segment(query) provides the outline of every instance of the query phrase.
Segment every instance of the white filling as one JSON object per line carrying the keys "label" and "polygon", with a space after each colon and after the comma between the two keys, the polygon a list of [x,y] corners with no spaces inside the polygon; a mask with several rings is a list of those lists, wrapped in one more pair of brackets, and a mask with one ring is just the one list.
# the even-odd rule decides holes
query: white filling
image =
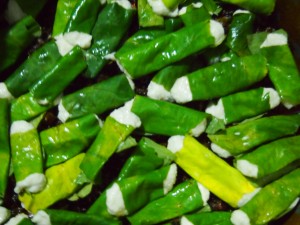
{"label": "white filling", "polygon": [[128,72],[121,64],[116,58],[115,60],[117,65],[122,72],[127,76],[132,79],[132,77]]}
{"label": "white filling", "polygon": [[104,59],[114,61],[116,60],[115,56],[115,52],[111,52],[113,53],[110,53],[104,56]]}
{"label": "white filling", "polygon": [[211,150],[221,157],[223,158],[227,158],[231,157],[231,153],[228,151],[224,149],[218,145],[214,143],[211,143]]}
{"label": "white filling", "polygon": [[178,14],[179,13],[178,8],[174,9],[173,11],[167,8],[164,4],[162,0],[148,0],[148,3],[151,7],[153,11],[154,12],[159,15],[165,16],[176,17]]}
{"label": "white filling", "polygon": [[200,2],[195,2],[197,3],[192,3],[192,6],[195,8],[200,8],[204,5]]}
{"label": "white filling", "polygon": [[192,129],[191,128],[190,134],[195,137],[199,137],[205,130],[207,125],[207,119],[205,119],[201,121],[197,126]]}
{"label": "white filling", "polygon": [[264,88],[263,92],[263,96],[268,95],[269,95],[269,101],[270,109],[272,109],[276,107],[280,104],[280,97],[278,93],[272,88]]}
{"label": "white filling", "polygon": [[222,99],[219,99],[219,100],[216,105],[211,103],[212,104],[209,104],[205,111],[205,112],[210,114],[219,119],[224,120],[225,120],[225,113],[223,104]]}
{"label": "white filling", "polygon": [[292,203],[289,207],[288,210],[292,210],[293,208],[297,206],[298,203],[300,198],[298,196]]}
{"label": "white filling", "polygon": [[287,36],[283,35],[284,34],[271,33],[269,34],[268,34],[265,40],[261,45],[260,48],[275,46],[287,45],[288,39],[287,41]]}
{"label": "white filling", "polygon": [[180,221],[180,225],[193,225],[195,224],[191,222],[184,216],[182,217],[181,217]]}
{"label": "white filling", "polygon": [[176,80],[172,88],[171,89],[171,94],[175,101],[179,103],[184,103],[192,101],[192,93],[190,87],[188,78],[185,76],[184,76],[177,79]]}
{"label": "white filling", "polygon": [[249,193],[243,195],[241,199],[240,199],[238,203],[238,207],[241,207],[251,200],[261,189],[262,188],[256,188],[253,192]]}
{"label": "white filling", "polygon": [[184,15],[187,11],[187,6],[182,7],[179,11],[178,14],[179,15]]}
{"label": "white filling", "polygon": [[3,222],[7,221],[10,216],[10,211],[4,207],[1,207],[0,205],[0,224],[5,223]]}
{"label": "white filling", "polygon": [[251,225],[250,222],[250,220],[248,216],[244,211],[240,210],[236,210],[232,212],[231,217],[230,219],[233,224],[236,225]]}
{"label": "white filling", "polygon": [[63,56],[65,55],[73,49],[73,47],[77,45],[84,49],[90,48],[92,37],[90,34],[74,31],[63,34],[57,35],[55,38],[58,49],[60,54]]}
{"label": "white filling", "polygon": [[147,91],[147,96],[153,99],[169,101],[173,101],[173,99],[170,92],[165,89],[164,86],[155,82],[151,81],[148,86]]}
{"label": "white filling", "polygon": [[227,56],[223,57],[219,60],[222,62],[225,62],[231,60],[231,58]]}
{"label": "white filling", "polygon": [[237,160],[236,165],[236,167],[240,172],[246,176],[254,178],[257,178],[258,174],[258,166],[249,162],[250,161],[244,160]]}
{"label": "white filling", "polygon": [[38,225],[51,225],[51,221],[49,216],[45,211],[41,210],[40,210],[33,216],[32,221],[33,222]]}
{"label": "white filling", "polygon": [[24,133],[33,129],[34,129],[34,126],[30,123],[24,120],[20,120],[18,121],[14,121],[11,126],[10,131],[10,133],[11,135],[17,133]]}
{"label": "white filling", "polygon": [[177,173],[177,168],[176,164],[171,164],[167,176],[163,182],[164,195],[165,194],[167,194],[173,187],[176,181]]}
{"label": "white filling", "polygon": [[180,135],[174,135],[176,136],[171,136],[168,140],[167,148],[172,152],[175,153],[181,150],[183,146],[183,142],[185,137]]}
{"label": "white filling", "polygon": [[45,186],[47,182],[46,179],[45,175],[40,173],[29,174],[24,180],[16,182],[16,187],[14,188],[14,192],[18,194],[23,190],[25,189],[27,191],[31,193],[36,193],[44,189]]}
{"label": "white filling", "polygon": [[197,182],[197,184],[199,191],[200,191],[203,203],[203,206],[207,205],[207,202],[210,196],[210,193],[208,189],[206,188],[201,184]]}
{"label": "white filling", "polygon": [[215,46],[216,46],[222,43],[225,38],[225,32],[223,27],[221,23],[214,20],[210,20],[210,31],[211,35],[215,38]]}
{"label": "white filling", "polygon": [[282,103],[283,104],[285,108],[290,109],[295,106],[294,105],[294,104],[288,102],[283,100]]}
{"label": "white filling", "polygon": [[63,34],[60,34],[54,37],[56,45],[57,45],[59,53],[63,56],[67,54],[67,53],[71,51],[74,46],[70,44],[66,39],[65,41]]}
{"label": "white filling", "polygon": [[64,123],[65,122],[69,119],[67,118],[70,118],[70,114],[65,108],[63,105],[62,101],[61,100],[58,106],[58,116],[57,116],[60,121]]}
{"label": "white filling", "polygon": [[105,0],[100,0],[100,4],[103,5],[108,1]]}
{"label": "white filling", "polygon": [[19,214],[17,216],[13,217],[6,223],[4,224],[7,225],[16,225],[20,223],[23,219],[27,218],[27,215],[23,213]]}
{"label": "white filling", "polygon": [[250,11],[246,10],[243,10],[240,9],[236,10],[233,14],[233,16],[237,14],[250,14]]}
{"label": "white filling", "polygon": [[11,94],[7,88],[6,84],[4,82],[0,82],[0,98],[10,99],[8,100],[10,100],[14,98],[12,94]]}
{"label": "white filling", "polygon": [[120,123],[127,125],[134,126],[132,127],[137,128],[141,126],[141,121],[139,117],[135,114],[131,112],[131,110],[134,99],[130,100],[131,101],[126,102],[124,106],[114,110],[110,115],[113,118]]}
{"label": "white filling", "polygon": [[135,88],[135,85],[133,81],[130,76],[126,75],[125,75],[132,90],[136,89]]}
{"label": "white filling", "polygon": [[114,0],[111,2],[116,3],[125,9],[129,10],[132,9],[131,3],[127,0]]}
{"label": "white filling", "polygon": [[108,212],[112,215],[117,216],[124,216],[128,215],[128,212],[125,206],[125,205],[122,193],[118,184],[116,183],[114,183],[106,192],[106,204]]}
{"label": "white filling", "polygon": [[7,4],[7,7],[5,12],[4,13],[5,18],[9,24],[13,24],[17,22],[26,16],[26,15],[21,8],[18,3],[14,0],[9,0]]}

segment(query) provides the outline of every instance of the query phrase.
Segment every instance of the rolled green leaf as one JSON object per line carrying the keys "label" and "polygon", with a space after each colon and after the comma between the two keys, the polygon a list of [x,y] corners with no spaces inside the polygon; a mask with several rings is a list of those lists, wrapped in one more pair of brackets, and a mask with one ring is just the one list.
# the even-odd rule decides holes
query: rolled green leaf
{"label": "rolled green leaf", "polygon": [[[298,197],[300,194],[299,186],[300,178],[300,169],[297,169],[284,176],[262,188],[250,201],[238,210],[233,211],[231,218],[232,223],[235,225],[240,225],[242,220],[244,225],[257,224],[266,224],[275,219],[291,207],[294,207]],[[266,202],[270,202],[270,204],[266,204]]]}
{"label": "rolled green leaf", "polygon": [[260,182],[266,183],[271,181],[299,166],[300,164],[299,152],[300,136],[295,136],[291,137],[288,137],[277,140],[261,146],[248,153],[243,155],[236,158],[235,165],[238,170],[242,172],[245,176],[250,177],[256,179]]}
{"label": "rolled green leaf", "polygon": [[210,20],[211,18],[211,16],[205,7],[201,2],[196,2],[198,3],[193,3],[187,6],[182,7],[179,12],[179,14],[185,26],[188,26],[192,25],[201,21]]}
{"label": "rolled green leaf", "polygon": [[247,35],[252,34],[254,29],[253,24],[254,26],[255,15],[249,11],[245,10],[237,10],[233,13],[233,17],[229,27],[229,29],[226,40],[226,44],[232,51],[236,53],[240,56],[249,54],[250,53],[248,47]]}
{"label": "rolled green leaf", "polygon": [[19,195],[19,199],[22,203],[24,208],[32,213],[36,213],[39,210],[45,209],[53,204],[58,201],[67,198],[77,191],[80,187],[75,181],[81,173],[79,166],[85,154],[81,153],[65,162],[55,166],[48,168],[45,173],[47,180],[47,184],[43,191],[35,194],[31,194],[25,193],[23,195]]}
{"label": "rolled green leaf", "polygon": [[[175,164],[171,164],[173,165],[166,166],[148,173],[126,178],[115,182],[102,194],[100,196],[87,212],[90,214],[108,216],[117,216],[117,217],[130,215],[137,211],[148,203],[165,195],[172,189],[177,177],[177,168]],[[133,198],[136,201],[132,201]]]}
{"label": "rolled green leaf", "polygon": [[10,162],[11,157],[10,153],[10,149],[9,128],[9,104],[7,100],[5,99],[0,99],[0,125],[1,123],[0,132],[0,162],[1,160],[0,169],[0,205],[1,205],[5,195],[8,182],[8,178]]}
{"label": "rolled green leaf", "polygon": [[68,32],[75,31],[89,34],[92,30],[96,20],[101,4],[99,0],[79,0],[73,10],[72,14],[65,28],[64,32]]}
{"label": "rolled green leaf", "polygon": [[117,180],[121,180],[128,177],[145,174],[166,165],[169,165],[174,159],[174,155],[165,147],[155,142],[148,138],[143,137],[139,142],[134,153],[130,157],[125,163],[120,172]]}
{"label": "rolled green leaf", "polygon": [[61,121],[65,122],[69,119],[77,118],[90,113],[96,114],[100,114],[109,110],[120,106],[129,100],[133,98],[134,92],[131,87],[129,81],[125,75],[118,75],[107,79],[103,81],[84,88],[68,95],[64,96],[61,100],[59,107],[59,112],[58,117]]}
{"label": "rolled green leaf", "polygon": [[118,54],[122,54],[132,50],[132,48],[137,48],[141,45],[145,43],[149,42],[159,37],[166,35],[168,32],[168,31],[161,29],[140,29],[136,32],[124,42],[124,43],[118,50]]}
{"label": "rolled green leaf", "polygon": [[46,105],[42,105],[37,102],[35,98],[30,94],[32,93],[27,93],[12,101],[11,106],[11,119],[12,121],[23,120],[29,120],[40,115],[48,110],[54,106],[58,104],[58,99],[51,103]]}
{"label": "rolled green leaf", "polygon": [[57,3],[57,5],[55,13],[55,18],[53,26],[52,35],[53,36],[60,35],[58,34],[64,33],[65,30],[68,22],[70,19],[72,15],[72,13],[76,5],[78,4],[79,0],[59,0]]}
{"label": "rolled green leaf", "polygon": [[116,53],[115,57],[121,69],[131,76],[133,78],[137,78],[159,70],[166,66],[181,60],[186,57],[207,48],[219,45],[224,40],[224,30],[221,24],[213,20],[198,23],[194,25],[183,28],[176,31],[153,40],[129,51]]}
{"label": "rolled green leaf", "polygon": [[211,104],[206,108],[205,112],[210,114],[216,117],[221,120],[223,120],[225,124],[229,124],[235,122],[239,122],[245,119],[251,118],[267,112],[272,109],[276,107],[280,104],[280,97],[278,93],[272,88],[265,88],[261,87],[259,88],[253,89],[246,91],[240,92],[220,98],[216,105]]}
{"label": "rolled green leaf", "polygon": [[34,0],[25,1],[19,0],[15,0],[24,13],[30,15],[36,18],[45,5],[47,1],[48,0],[42,0],[37,2]]}
{"label": "rolled green leaf", "polygon": [[190,134],[197,137],[203,132],[204,132],[206,127],[208,115],[205,113],[172,103],[164,101],[156,100],[141,96],[137,95],[134,99],[131,111],[139,117],[142,122],[141,128],[148,133],[165,135],[169,136],[176,135],[181,135]]}
{"label": "rolled green leaf", "polygon": [[164,29],[168,32],[174,32],[182,28],[184,25],[181,18],[179,17],[166,17],[164,23]]}
{"label": "rolled green leaf", "polygon": [[41,29],[38,23],[30,16],[27,16],[21,20],[8,30],[3,33],[1,31],[0,41],[2,44],[2,49],[0,53],[0,72],[4,70],[15,63],[23,51],[31,44],[32,44],[35,39],[41,35]]}
{"label": "rolled green leaf", "polygon": [[41,210],[39,211],[33,216],[32,221],[36,224],[42,224],[63,225],[67,225],[71,224],[76,225],[83,225],[81,224],[92,225],[98,224],[105,225],[121,225],[121,221],[114,219],[109,219],[98,215],[96,216],[80,212],[77,212],[65,210],[59,209],[61,210],[53,209],[44,209],[46,210]]}
{"label": "rolled green leaf", "polygon": [[223,2],[236,5],[249,10],[252,12],[260,14],[263,14],[270,15],[273,11],[275,7],[275,4],[276,0],[259,0],[253,1],[235,0],[220,0]]}
{"label": "rolled green leaf", "polygon": [[180,221],[180,225],[200,225],[198,224],[205,225],[232,225],[232,224],[230,220],[231,216],[231,212],[223,211],[214,211],[212,212],[203,212],[187,215],[183,216]]}
{"label": "rolled green leaf", "polygon": [[139,0],[138,3],[137,7],[138,9],[138,18],[139,26],[142,27],[163,27],[164,23],[164,17],[153,12],[153,11],[147,0]]}
{"label": "rolled green leaf", "polygon": [[[86,65],[81,48],[78,46],[76,46],[66,55],[62,57],[52,69],[46,74],[35,84],[30,88],[30,93],[37,102],[43,105],[46,105],[53,102],[75,78],[86,68]],[[70,65],[74,65],[71,68]],[[55,83],[57,85],[52,85]]]}
{"label": "rolled green leaf", "polygon": [[229,127],[223,131],[221,131],[215,134],[208,135],[208,138],[212,141],[211,149],[222,157],[235,156],[254,148],[260,145],[277,139],[286,136],[295,134],[298,130],[300,125],[300,115],[296,114],[292,115],[282,115],[259,118],[259,119],[247,121],[234,126]]}
{"label": "rolled green leaf", "polygon": [[253,55],[244,57],[234,58],[231,60],[215,64],[193,72],[177,79],[171,90],[171,94],[175,100],[180,103],[189,102],[195,100],[207,100],[227,95],[244,89],[263,79],[267,74],[267,66],[266,59],[260,55]]}
{"label": "rolled green leaf", "polygon": [[188,174],[193,178],[205,186],[209,190],[221,199],[233,207],[241,206],[255,193],[256,189],[254,185],[242,175],[239,171],[217,156],[191,136],[177,136],[179,135],[170,137],[167,148],[175,154],[175,162]]}
{"label": "rolled green leaf", "polygon": [[18,97],[28,92],[29,88],[39,80],[43,76],[54,67],[57,62],[61,56],[58,51],[56,44],[51,41],[45,44],[32,53],[28,58],[28,59],[23,62],[4,82],[10,94],[14,97]]}
{"label": "rolled green leaf", "polygon": [[171,191],[165,196],[151,202],[131,216],[128,217],[128,219],[132,225],[137,225],[141,224],[145,225],[150,224],[155,224],[184,215],[184,214],[198,210],[205,206],[209,197],[209,191],[200,184],[195,181],[191,179],[183,182],[179,184]]}
{"label": "rolled green leaf", "polygon": [[92,144],[87,151],[85,157],[80,165],[81,171],[82,169],[84,175],[88,180],[92,182],[96,181],[99,177],[101,170],[103,166],[106,162],[117,149],[120,144],[128,137],[135,128],[139,127],[141,123],[138,117],[131,112],[129,110],[131,106],[132,102],[127,102],[124,106],[120,108],[115,110],[106,118],[103,126],[101,130]]}
{"label": "rolled green leaf", "polygon": [[267,59],[269,72],[269,76],[275,88],[278,92],[282,99],[283,104],[288,108],[295,106],[300,104],[300,74],[293,56],[291,51],[288,45],[288,39],[286,32],[282,30],[278,30],[272,33],[263,32],[255,34],[249,37],[249,43],[251,52],[258,52],[264,55]]}
{"label": "rolled green leaf", "polygon": [[176,79],[190,72],[191,68],[191,64],[189,61],[185,60],[165,67],[156,74],[154,76],[150,82],[147,88],[147,96],[154,99],[160,100],[173,101],[170,91]]}
{"label": "rolled green leaf", "polygon": [[45,187],[47,181],[44,174],[43,165],[43,157],[39,137],[37,130],[29,123],[25,121],[16,121],[12,123],[10,130],[10,140],[11,146],[12,162],[14,174],[16,181],[16,186],[14,190],[17,194],[24,190],[30,193],[36,193],[42,191]]}
{"label": "rolled green leaf", "polygon": [[73,120],[70,122],[64,123],[54,127],[44,130],[40,133],[40,137],[43,150],[46,158],[45,162],[46,168],[51,166],[65,161],[75,156],[89,146],[100,130],[100,122],[96,115],[90,114],[83,117]]}
{"label": "rolled green leaf", "polygon": [[127,32],[132,22],[135,11],[136,10],[132,9],[130,3],[128,2],[130,8],[125,8],[116,2],[108,4],[102,9],[94,26],[92,31],[93,43],[90,48],[86,51],[85,55],[88,67],[85,75],[89,77],[93,77],[97,76],[101,69],[105,66],[108,61],[105,57],[116,50],[124,36]]}

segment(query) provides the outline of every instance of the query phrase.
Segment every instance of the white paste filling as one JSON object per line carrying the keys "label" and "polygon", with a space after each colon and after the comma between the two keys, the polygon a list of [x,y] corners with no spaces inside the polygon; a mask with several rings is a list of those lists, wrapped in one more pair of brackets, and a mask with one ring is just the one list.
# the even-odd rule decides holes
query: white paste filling
{"label": "white paste filling", "polygon": [[250,14],[250,11],[246,10],[243,10],[240,9],[236,10],[233,14],[233,16],[239,14]]}
{"label": "white paste filling", "polygon": [[22,213],[20,214],[16,215],[18,216],[13,217],[6,223],[4,224],[7,225],[16,225],[20,223],[23,219],[28,218],[26,214]]}
{"label": "white paste filling", "polygon": [[43,190],[46,185],[47,181],[45,175],[40,173],[34,173],[29,175],[25,178],[25,179],[16,183],[16,187],[14,188],[14,192],[18,194],[23,190],[25,189],[27,192],[34,193],[41,192],[39,191]]}
{"label": "white paste filling", "polygon": [[292,203],[289,207],[288,210],[292,210],[293,208],[297,206],[298,203],[300,198],[298,196]]}
{"label": "white paste filling", "polygon": [[250,222],[250,220],[248,216],[244,211],[240,210],[236,210],[232,212],[231,217],[230,219],[233,224],[236,225],[251,225]]}
{"label": "white paste filling", "polygon": [[173,101],[173,99],[170,92],[165,89],[164,86],[155,82],[151,81],[148,86],[147,91],[147,96],[153,99],[169,101]]}
{"label": "white paste filling", "polygon": [[179,135],[174,135],[176,136],[171,136],[168,140],[167,148],[172,152],[175,153],[181,150],[183,146],[184,138],[186,137]]}
{"label": "white paste filling", "polygon": [[25,133],[35,128],[34,127],[31,123],[30,123],[24,120],[20,120],[18,121],[14,121],[11,126],[10,129],[10,133],[11,135],[17,133]]}
{"label": "white paste filling", "polygon": [[223,158],[227,158],[231,157],[231,153],[228,151],[224,149],[218,145],[214,143],[211,143],[211,150],[221,157]]}
{"label": "white paste filling", "polygon": [[61,100],[58,106],[58,116],[57,116],[60,121],[64,123],[65,122],[70,118],[70,114],[65,108],[63,105],[63,103]]}
{"label": "white paste filling", "polygon": [[106,204],[108,212],[112,215],[117,216],[123,216],[128,215],[128,212],[125,206],[125,205],[122,193],[118,184],[116,183],[114,183],[106,192]]}
{"label": "white paste filling", "polygon": [[132,106],[134,99],[130,100],[131,101],[126,102],[124,106],[114,110],[110,115],[113,118],[120,123],[125,125],[129,125],[135,128],[137,128],[141,126],[141,121],[139,117],[131,111]]}
{"label": "white paste filling", "polygon": [[205,112],[210,114],[219,119],[224,120],[225,120],[225,113],[224,106],[222,100],[223,99],[219,99],[219,100],[216,105],[212,103],[208,105],[208,106],[205,111]]}
{"label": "white paste filling", "polygon": [[177,173],[177,168],[176,164],[172,164],[171,163],[170,168],[166,177],[164,181],[163,180],[163,184],[164,194],[167,194],[173,187],[176,181]]}
{"label": "white paste filling", "polygon": [[116,3],[117,3],[117,4],[125,9],[129,10],[132,9],[131,3],[127,0],[114,0],[111,2]]}
{"label": "white paste filling", "polygon": [[207,206],[207,202],[210,196],[210,193],[208,189],[206,188],[201,184],[197,182],[197,184],[199,191],[200,191],[204,207],[206,204]]}
{"label": "white paste filling", "polygon": [[254,178],[257,178],[258,174],[258,166],[249,162],[250,161],[244,160],[237,160],[236,163],[236,167],[240,172],[246,176]]}
{"label": "white paste filling", "polygon": [[125,78],[126,77],[131,88],[133,91],[135,89],[135,85],[131,77],[125,74]]}
{"label": "white paste filling", "polygon": [[205,130],[207,125],[207,119],[205,119],[201,121],[197,126],[190,130],[190,134],[195,137],[199,137]]}
{"label": "white paste filling", "polygon": [[261,189],[262,188],[256,188],[253,192],[249,193],[243,195],[241,199],[240,199],[238,203],[238,207],[241,207],[251,200]]}
{"label": "white paste filling", "polygon": [[191,222],[184,216],[182,217],[181,217],[180,221],[180,225],[193,225],[195,224]]}
{"label": "white paste filling", "polygon": [[116,60],[115,56],[115,52],[111,52],[113,53],[110,53],[104,56],[104,59],[114,61]]}
{"label": "white paste filling", "polygon": [[0,82],[0,98],[8,99],[10,100],[14,98],[12,94],[11,94],[7,88],[6,84],[4,82]]}
{"label": "white paste filling", "polygon": [[280,104],[280,97],[278,93],[272,88],[264,88],[263,92],[263,96],[268,95],[269,95],[269,101],[270,109],[272,109],[276,107]]}
{"label": "white paste filling", "polygon": [[210,31],[211,35],[215,38],[215,46],[217,46],[221,44],[225,38],[225,32],[223,27],[221,23],[214,20],[210,20]]}
{"label": "white paste filling", "polygon": [[6,209],[8,208],[2,207],[0,205],[0,224],[5,223],[3,222],[7,221],[10,216],[10,210]]}
{"label": "white paste filling", "polygon": [[45,211],[41,210],[40,210],[33,216],[32,221],[33,222],[38,225],[51,225],[51,221],[49,216]]}
{"label": "white paste filling", "polygon": [[55,38],[58,49],[60,54],[63,56],[65,55],[73,49],[73,47],[77,45],[84,49],[90,48],[92,37],[90,34],[74,31],[63,34],[57,35]]}
{"label": "white paste filling", "polygon": [[184,103],[192,101],[192,93],[190,87],[188,78],[185,76],[184,76],[177,79],[176,80],[172,88],[171,89],[171,95],[175,100],[178,103]]}
{"label": "white paste filling", "polygon": [[154,12],[159,15],[165,16],[176,17],[178,14],[179,13],[178,8],[177,8],[173,10],[168,9],[165,5],[162,0],[147,0],[149,5],[150,5],[153,11]]}
{"label": "white paste filling", "polygon": [[[182,7],[179,11],[178,14],[179,15],[184,15],[187,11],[187,6]],[[190,4],[194,7],[192,8],[200,8],[204,5],[200,2],[196,2],[198,3],[194,3]]]}
{"label": "white paste filling", "polygon": [[260,48],[275,46],[287,45],[288,41],[286,36],[282,34],[273,33],[269,33],[271,34],[268,34],[265,40],[261,45]]}

